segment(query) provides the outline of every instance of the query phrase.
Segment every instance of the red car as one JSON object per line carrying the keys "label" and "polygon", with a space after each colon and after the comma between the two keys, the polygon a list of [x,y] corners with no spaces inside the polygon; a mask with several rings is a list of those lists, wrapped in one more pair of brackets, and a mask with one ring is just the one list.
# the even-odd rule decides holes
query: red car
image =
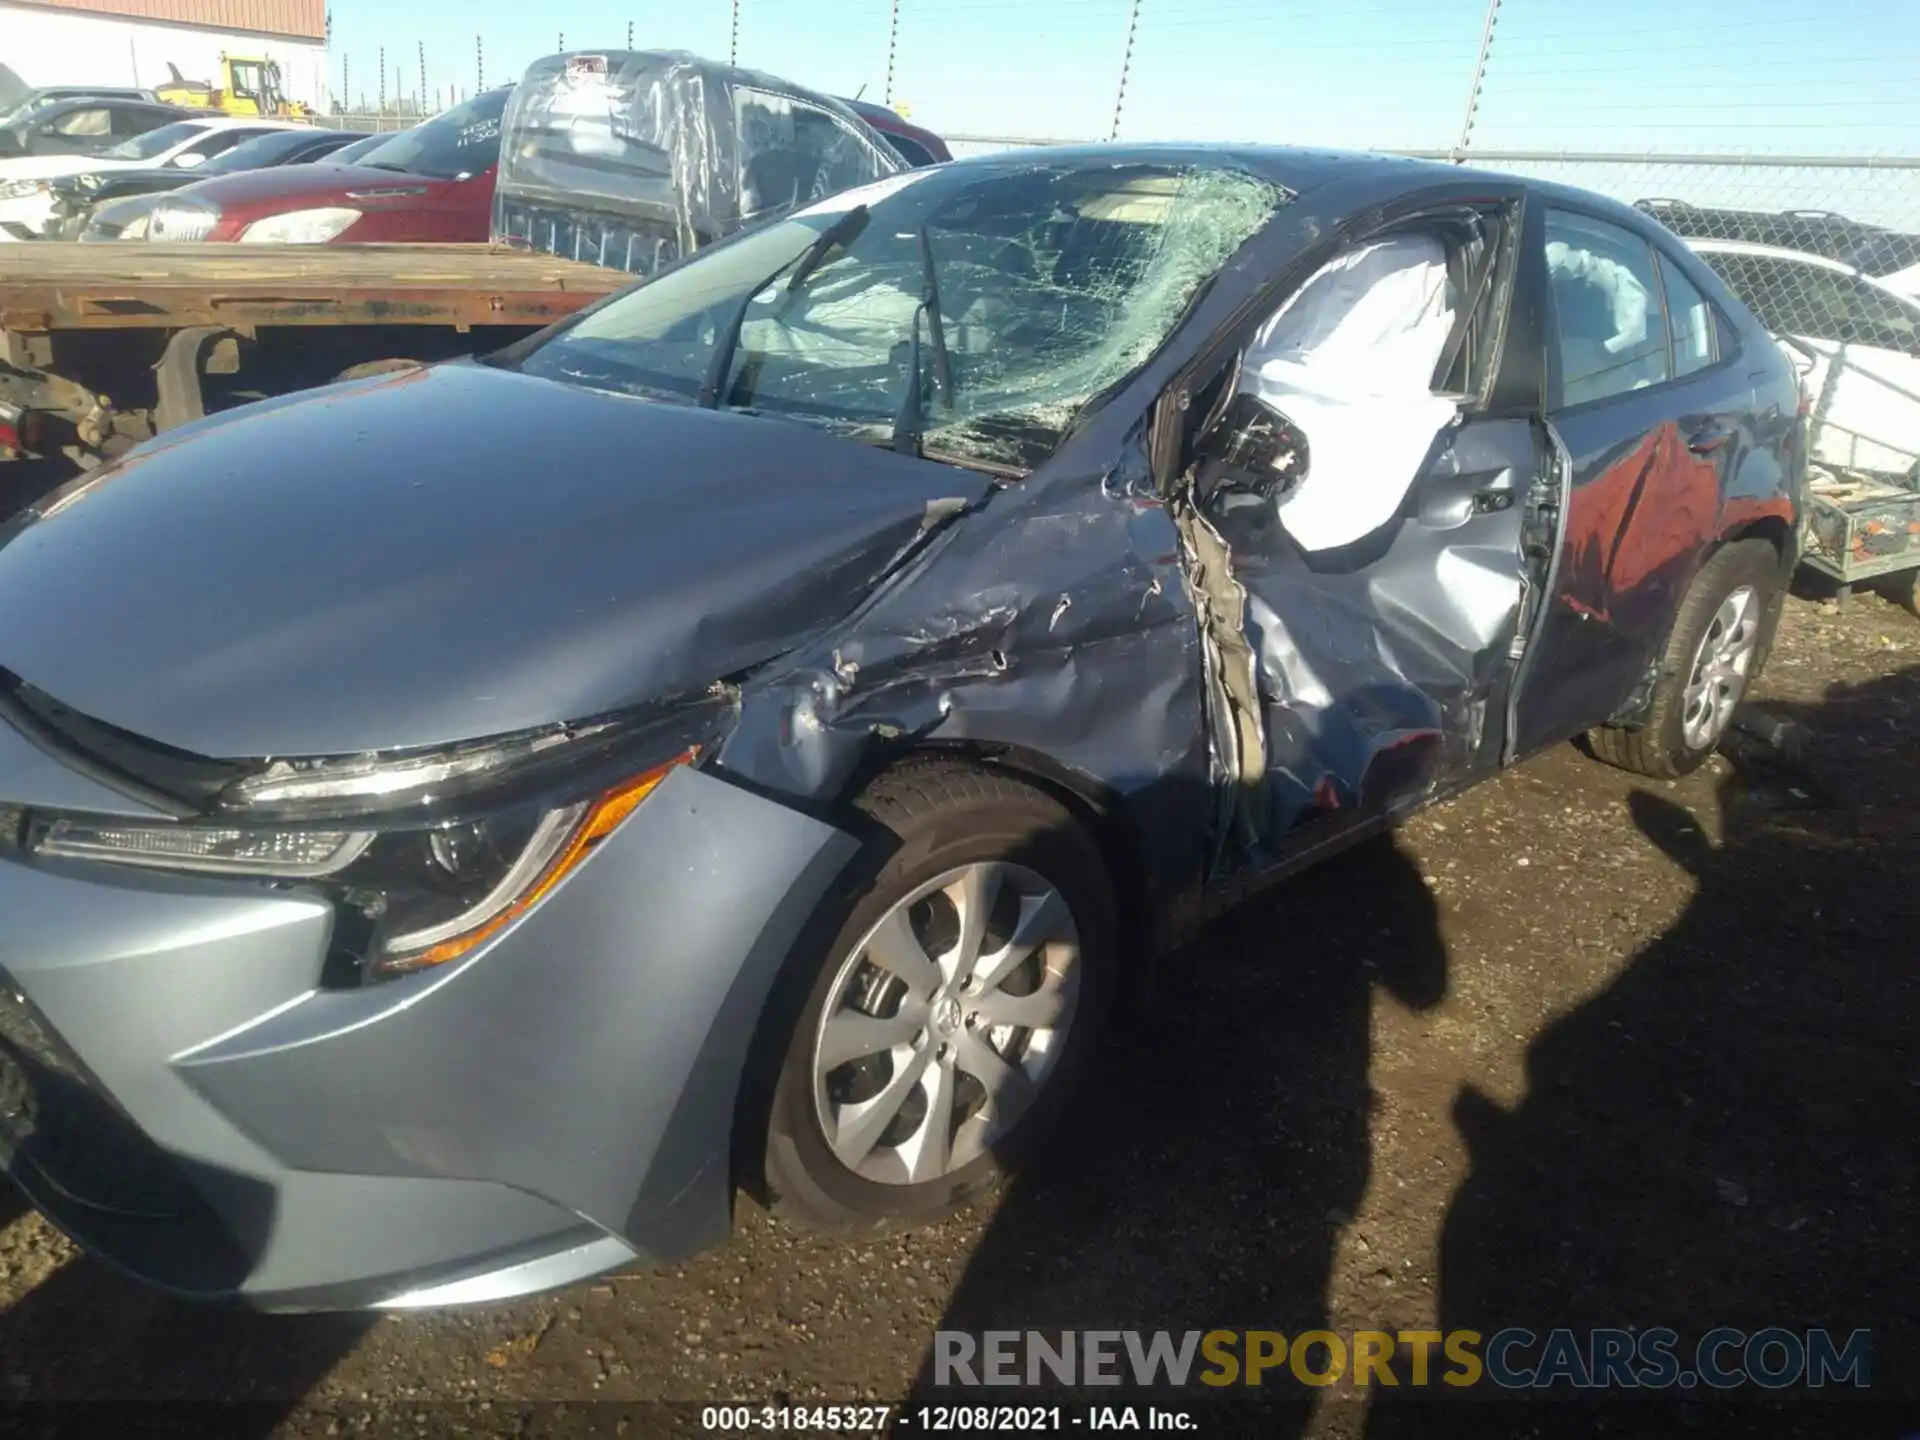
{"label": "red car", "polygon": [[918,168],[950,161],[953,157],[944,140],[932,132],[913,124],[888,107],[854,98],[842,101],[883,137],[908,165]]}
{"label": "red car", "polygon": [[154,213],[147,237],[154,242],[219,241],[302,243],[484,243],[490,238],[492,206],[500,145],[501,121],[512,86],[485,93],[377,146],[350,165],[320,163],[243,173],[201,182],[178,191]]}

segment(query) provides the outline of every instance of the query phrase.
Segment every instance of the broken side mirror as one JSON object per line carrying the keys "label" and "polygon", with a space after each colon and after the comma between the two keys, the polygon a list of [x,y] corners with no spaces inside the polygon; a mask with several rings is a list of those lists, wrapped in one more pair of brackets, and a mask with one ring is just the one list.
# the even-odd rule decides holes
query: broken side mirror
{"label": "broken side mirror", "polygon": [[1201,494],[1208,495],[1224,490],[1236,490],[1268,498],[1281,497],[1298,485],[1307,473],[1309,454],[1307,438],[1286,416],[1254,394],[1237,391],[1199,439],[1195,481]]}

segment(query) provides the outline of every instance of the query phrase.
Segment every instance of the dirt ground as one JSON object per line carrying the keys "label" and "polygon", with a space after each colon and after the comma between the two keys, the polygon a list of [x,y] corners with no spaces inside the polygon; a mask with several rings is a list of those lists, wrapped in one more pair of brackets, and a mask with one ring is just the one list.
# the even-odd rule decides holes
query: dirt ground
{"label": "dirt ground", "polygon": [[[1876,1394],[1920,1394],[1916,1173],[1920,1168],[1920,622],[1874,596],[1841,607],[1794,601],[1753,713],[1803,728],[1784,748],[1741,735],[1703,772],[1677,784],[1646,783],[1562,748],[1233,914],[1172,963],[1156,1017],[1119,1036],[1043,1170],[991,1204],[931,1231],[843,1242],[789,1234],[743,1203],[732,1244],[684,1265],[490,1310],[399,1318],[263,1317],[190,1309],[156,1298],[85,1260],[32,1216],[15,1214],[0,1240],[0,1400],[253,1398],[252,1433],[326,1435],[397,1422],[409,1432],[506,1429],[539,1400],[901,1400],[916,1384],[935,1328],[1499,1329],[1503,1324],[1871,1328]],[[1701,1406],[1503,1408],[1364,1402],[1329,1390],[1311,1413],[1266,1416],[1258,1434],[1422,1436],[1471,1411],[1471,1431],[1646,1433]],[[1776,1412],[1742,1411],[1762,1433],[1896,1436],[1880,1408],[1818,1404],[1803,1397]]]}

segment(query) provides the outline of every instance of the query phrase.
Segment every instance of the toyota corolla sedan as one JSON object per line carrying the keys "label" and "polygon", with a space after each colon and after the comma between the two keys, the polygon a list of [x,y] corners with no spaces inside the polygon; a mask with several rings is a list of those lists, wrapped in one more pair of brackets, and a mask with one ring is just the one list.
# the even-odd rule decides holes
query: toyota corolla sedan
{"label": "toyota corolla sedan", "polygon": [[1321,151],[1109,146],[984,158],[891,177],[742,234],[489,360],[411,369],[255,404],[169,433],[0,528],[0,1112],[7,1168],[49,1218],[100,1256],[174,1293],[280,1309],[428,1306],[520,1295],[721,1242],[742,1189],[800,1224],[836,1228],[940,1216],[1019,1163],[1062,1110],[1128,980],[1218,908],[1536,752],[1585,733],[1603,760],[1669,777],[1706,759],[1763,662],[1798,546],[1806,435],[1795,371],[1709,269],[1652,220],[1591,194],[1459,168]]}

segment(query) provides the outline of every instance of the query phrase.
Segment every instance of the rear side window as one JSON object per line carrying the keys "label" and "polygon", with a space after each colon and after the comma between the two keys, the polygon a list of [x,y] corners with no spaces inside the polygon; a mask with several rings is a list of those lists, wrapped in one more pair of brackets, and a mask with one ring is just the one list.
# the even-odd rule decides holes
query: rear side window
{"label": "rear side window", "polygon": [[105,109],[82,109],[69,112],[56,120],[49,128],[53,133],[70,137],[104,137],[111,133],[111,113]]}
{"label": "rear side window", "polygon": [[1659,262],[1672,345],[1674,378],[1685,376],[1712,365],[1718,357],[1717,331],[1713,309],[1698,289],[1665,254],[1661,254]]}
{"label": "rear side window", "polygon": [[876,153],[870,144],[833,114],[789,97],[745,88],[736,91],[736,115],[740,133],[740,193],[742,214],[749,216],[811,202],[872,179],[875,174],[898,168],[888,163],[876,164]]}
{"label": "rear side window", "polygon": [[1565,406],[1581,405],[1667,382],[1670,376],[1667,329],[1651,244],[1628,230],[1578,214],[1549,209],[1546,218],[1547,259],[1557,315],[1555,338],[1560,370],[1560,403]]}

